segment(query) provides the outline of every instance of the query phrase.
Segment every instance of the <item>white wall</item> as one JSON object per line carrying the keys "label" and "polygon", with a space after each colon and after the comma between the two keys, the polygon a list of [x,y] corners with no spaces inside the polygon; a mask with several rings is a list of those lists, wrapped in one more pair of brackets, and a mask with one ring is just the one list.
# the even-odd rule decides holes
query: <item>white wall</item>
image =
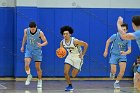
{"label": "white wall", "polygon": [[[16,6],[31,6],[29,7],[37,6],[37,0],[21,0],[16,0]],[[38,1],[42,1],[40,0],[38,0]],[[50,1],[51,1],[52,0],[50,0]]]}
{"label": "white wall", "polygon": [[39,8],[40,7],[51,7],[66,8],[64,7],[71,8],[79,7],[84,8],[140,8],[140,0],[38,0],[37,4]]}
{"label": "white wall", "polygon": [[[56,8],[74,8],[78,7],[85,8],[140,8],[140,0],[16,0],[16,5],[19,6],[32,6],[30,7],[34,6],[41,7]],[[10,0],[5,0],[8,1]]]}
{"label": "white wall", "polygon": [[15,7],[16,3],[16,0],[0,0],[0,7]]}

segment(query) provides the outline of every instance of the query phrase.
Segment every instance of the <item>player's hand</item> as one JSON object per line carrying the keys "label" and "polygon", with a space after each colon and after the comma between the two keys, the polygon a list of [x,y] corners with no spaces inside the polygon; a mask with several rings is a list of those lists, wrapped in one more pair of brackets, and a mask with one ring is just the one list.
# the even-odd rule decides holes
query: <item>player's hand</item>
{"label": "player's hand", "polygon": [[24,47],[21,47],[20,51],[21,49],[21,52],[24,52]]}
{"label": "player's hand", "polygon": [[123,55],[127,55],[127,53],[123,51],[120,51],[120,54]]}
{"label": "player's hand", "polygon": [[122,25],[123,23],[123,19],[120,15],[118,18],[117,24],[118,24]]}
{"label": "player's hand", "polygon": [[57,53],[59,51],[59,47],[56,51]]}
{"label": "player's hand", "polygon": [[107,57],[108,53],[109,52],[105,51],[104,52],[103,56],[106,57]]}
{"label": "player's hand", "polygon": [[79,58],[83,59],[84,55],[81,54],[80,53]]}
{"label": "player's hand", "polygon": [[42,47],[42,44],[37,42],[37,45],[40,47]]}

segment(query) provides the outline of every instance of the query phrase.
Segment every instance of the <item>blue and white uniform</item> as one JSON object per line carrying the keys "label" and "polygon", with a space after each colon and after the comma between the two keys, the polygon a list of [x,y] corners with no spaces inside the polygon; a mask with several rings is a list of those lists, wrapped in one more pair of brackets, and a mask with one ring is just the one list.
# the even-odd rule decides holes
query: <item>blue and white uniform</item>
{"label": "blue and white uniform", "polygon": [[75,68],[79,70],[81,70],[82,65],[83,63],[83,59],[79,58],[80,53],[82,53],[82,48],[79,46],[74,44],[74,40],[77,38],[72,37],[71,38],[70,42],[66,43],[65,39],[62,40],[62,44],[65,49],[67,50],[68,54],[65,60],[65,64],[68,64]]}

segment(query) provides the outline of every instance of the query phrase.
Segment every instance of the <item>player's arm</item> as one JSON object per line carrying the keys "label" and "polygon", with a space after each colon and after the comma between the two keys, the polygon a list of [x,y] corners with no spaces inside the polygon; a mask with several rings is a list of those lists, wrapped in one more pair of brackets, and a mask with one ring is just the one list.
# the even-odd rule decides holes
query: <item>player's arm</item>
{"label": "player's arm", "polygon": [[21,52],[24,52],[24,46],[26,42],[27,38],[27,29],[24,29],[24,34],[22,42]]}
{"label": "player's arm", "polygon": [[121,26],[123,22],[123,18],[121,17],[119,17],[117,23],[117,27],[119,32],[120,32],[122,39],[129,40],[133,40],[134,38],[135,40],[134,35],[133,33],[127,33],[124,31],[123,30],[121,27]]}
{"label": "player's arm", "polygon": [[[60,43],[60,48],[62,48],[63,47],[62,40]],[[56,51],[56,52],[59,51],[59,47]]]}
{"label": "player's arm", "polygon": [[47,45],[48,43],[48,42],[43,32],[41,31],[40,30],[40,34],[41,40],[44,42],[42,44],[38,43],[38,46],[42,47],[43,46]]}
{"label": "player's arm", "polygon": [[131,40],[129,40],[127,44],[128,48],[128,50],[126,51],[122,51],[120,52],[122,56],[123,55],[127,55],[131,53]]}
{"label": "player's arm", "polygon": [[22,46],[23,48],[25,44],[27,39],[27,29],[25,29],[24,32],[24,34],[22,42]]}
{"label": "player's arm", "polygon": [[131,47],[128,47],[128,50],[126,52],[122,51],[121,50],[121,55],[127,55],[131,53]]}
{"label": "player's arm", "polygon": [[104,54],[103,54],[105,58],[108,54],[108,49],[111,42],[110,37],[106,42],[105,51],[104,49]]}
{"label": "player's arm", "polygon": [[76,39],[75,41],[74,39],[74,44],[79,46],[83,46],[84,48],[83,52],[82,50],[82,55],[84,56],[87,50],[88,46],[88,44],[86,42],[82,41]]}
{"label": "player's arm", "polygon": [[63,47],[62,40],[60,43],[60,48]]}
{"label": "player's arm", "polygon": [[131,52],[131,47],[128,47],[128,51],[127,49],[126,54],[130,54]]}

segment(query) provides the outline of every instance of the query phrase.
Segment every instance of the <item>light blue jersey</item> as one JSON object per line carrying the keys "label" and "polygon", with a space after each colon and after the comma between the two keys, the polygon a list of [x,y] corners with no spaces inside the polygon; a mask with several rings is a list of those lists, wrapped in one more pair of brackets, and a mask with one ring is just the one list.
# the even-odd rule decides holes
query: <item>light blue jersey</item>
{"label": "light blue jersey", "polygon": [[[134,37],[135,38],[139,48],[140,50],[140,30],[136,31],[133,33]],[[138,73],[140,73],[140,64],[137,70]]]}
{"label": "light blue jersey", "polygon": [[118,64],[118,62],[127,62],[127,59],[125,55],[121,55],[120,52],[121,51],[127,51],[127,48],[130,47],[131,47],[131,41],[129,40],[125,40],[121,39],[121,37],[119,33],[115,34],[114,34],[110,37],[110,41],[113,42],[110,50],[110,58],[109,63],[112,64]]}
{"label": "light blue jersey", "polygon": [[42,52],[41,47],[38,46],[37,43],[41,43],[40,32],[40,31],[38,28],[37,31],[33,34],[31,34],[30,29],[31,28],[27,28],[27,41],[25,54],[25,58],[33,58],[35,62],[41,62],[42,60]]}
{"label": "light blue jersey", "polygon": [[26,47],[29,49],[40,49],[42,47],[38,47],[37,43],[41,43],[40,33],[40,29],[37,29],[37,32],[33,35],[31,34],[30,29],[31,28],[27,28],[27,43]]}
{"label": "light blue jersey", "polygon": [[131,47],[131,40],[125,40],[121,39],[121,37],[119,33],[115,34],[113,34],[110,38],[111,42],[113,42],[111,48],[110,53],[113,54],[120,55],[120,51],[126,51],[128,47]]}
{"label": "light blue jersey", "polygon": [[140,30],[136,31],[133,33],[134,37],[135,38],[139,48],[140,50]]}

